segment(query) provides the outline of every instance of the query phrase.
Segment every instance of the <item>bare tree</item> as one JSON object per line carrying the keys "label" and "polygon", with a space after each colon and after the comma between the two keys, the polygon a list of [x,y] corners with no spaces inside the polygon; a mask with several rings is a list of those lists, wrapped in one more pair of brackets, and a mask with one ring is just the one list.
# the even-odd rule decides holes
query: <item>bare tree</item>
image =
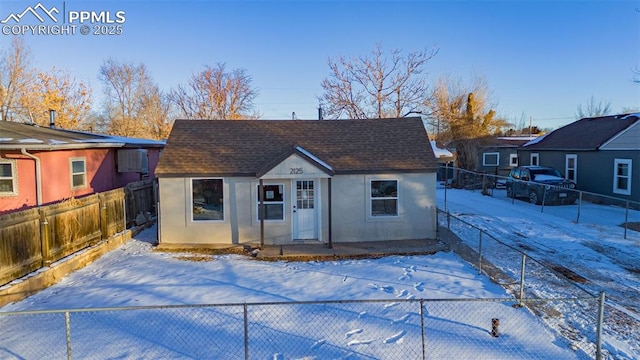
{"label": "bare tree", "polygon": [[0,120],[5,121],[11,118],[31,121],[30,109],[20,106],[20,99],[27,91],[27,89],[32,80],[32,73],[29,64],[29,49],[25,46],[23,38],[18,37],[14,37],[10,46],[5,53],[0,54]]}
{"label": "bare tree", "polygon": [[583,104],[578,105],[576,114],[575,115],[577,119],[604,116],[612,114],[612,107],[611,102],[602,103],[602,101],[596,102],[595,98],[592,95],[588,100],[586,106],[581,105]]}
{"label": "bare tree", "polygon": [[91,109],[91,88],[86,84],[75,79],[69,72],[54,68],[48,72],[38,72],[34,80],[27,88],[20,101],[22,107],[30,109],[33,122],[45,126],[49,124],[49,110],[56,110],[56,126],[67,129],[80,129],[85,127],[84,122]]}
{"label": "bare tree", "polygon": [[148,137],[155,139],[167,139],[171,130],[173,124],[172,115],[172,108],[169,95],[163,93],[157,86],[154,86],[148,90],[146,96],[141,99],[142,107],[139,118],[143,125],[143,126],[149,133]]}
{"label": "bare tree", "polygon": [[167,97],[163,96],[157,85],[152,79],[144,64],[123,63],[113,59],[109,59],[103,63],[100,69],[99,78],[104,84],[105,100],[105,108],[108,132],[115,135],[134,137],[154,137],[159,138],[166,137],[166,126],[171,127],[168,119],[169,109],[169,103]]}
{"label": "bare tree", "polygon": [[181,85],[171,91],[171,99],[185,118],[194,119],[236,120],[246,118],[253,118],[253,101],[258,93],[251,85],[252,79],[244,69],[235,69],[228,72],[224,63],[218,63],[215,67],[207,66],[201,72],[193,74],[186,86]]}
{"label": "bare tree", "polygon": [[324,105],[326,117],[338,119],[345,116],[352,119],[370,118],[401,117],[405,114],[422,108],[422,103],[428,94],[428,86],[424,74],[424,68],[427,62],[437,54],[438,49],[428,49],[412,52],[404,57],[399,49],[391,51],[390,56],[384,53],[379,43],[369,56],[360,56],[349,58],[342,56],[335,60],[329,59],[328,64],[331,72],[328,78],[324,79],[321,84],[324,92],[319,99]]}

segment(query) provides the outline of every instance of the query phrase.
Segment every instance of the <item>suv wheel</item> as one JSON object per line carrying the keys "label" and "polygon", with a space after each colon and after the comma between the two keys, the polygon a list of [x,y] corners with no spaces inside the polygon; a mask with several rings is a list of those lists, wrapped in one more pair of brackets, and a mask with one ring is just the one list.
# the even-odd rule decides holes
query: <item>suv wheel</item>
{"label": "suv wheel", "polygon": [[530,203],[535,204],[541,204],[541,201],[536,191],[531,191],[529,195],[529,199]]}

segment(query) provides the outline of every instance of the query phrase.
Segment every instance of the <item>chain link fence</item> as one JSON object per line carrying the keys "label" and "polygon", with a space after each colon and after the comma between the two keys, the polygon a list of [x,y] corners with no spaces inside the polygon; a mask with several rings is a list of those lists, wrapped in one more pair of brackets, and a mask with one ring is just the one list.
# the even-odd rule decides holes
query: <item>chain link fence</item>
{"label": "chain link fence", "polygon": [[[634,359],[640,357],[640,321],[628,311],[613,303],[604,301],[604,293],[596,294],[585,286],[588,280],[561,265],[527,255],[532,250],[524,243],[510,244],[504,241],[505,234],[491,233],[447,212],[439,210],[438,221],[441,227],[439,237],[448,244],[462,257],[477,268],[479,274],[485,274],[519,299],[547,299],[542,303],[523,303],[547,324],[572,342],[572,346],[581,348],[584,352],[596,358],[611,359]],[[548,299],[598,297],[602,297],[603,306],[600,311],[594,310],[593,304],[564,302],[552,304]],[[629,348],[636,350],[635,354],[617,354],[614,347],[607,344],[629,344]],[[592,331],[592,324],[597,324],[596,335]]]}
{"label": "chain link fence", "polygon": [[[577,299],[447,299],[419,299],[238,304],[218,305],[142,307],[0,313],[0,359],[269,359],[273,360],[296,359],[453,359],[589,359],[595,357],[595,347],[575,346],[575,341],[563,338],[543,323],[530,309],[554,308],[561,306],[586,308],[597,316],[599,300],[593,296]],[[597,332],[597,323],[591,323],[579,335],[591,343]]]}
{"label": "chain link fence", "polygon": [[[622,238],[627,239],[630,230],[640,231],[640,202],[622,199],[610,196],[567,188],[563,188],[562,192],[566,194],[566,199],[575,199],[575,201],[563,202],[563,206],[558,206],[554,200],[560,200],[556,196],[548,195],[554,191],[546,186],[537,187],[528,181],[509,179],[509,182],[538,189],[541,204],[537,205],[541,212],[548,213],[575,223],[589,223],[611,219],[611,225],[619,225],[623,230]],[[455,174],[455,180],[440,181],[445,190],[445,211],[446,209],[446,188],[453,187],[481,193],[498,199],[510,202],[515,205],[524,204],[531,200],[527,197],[514,198],[513,192],[508,191],[507,177],[498,175],[470,171],[458,168],[445,167],[446,173],[451,175]]]}

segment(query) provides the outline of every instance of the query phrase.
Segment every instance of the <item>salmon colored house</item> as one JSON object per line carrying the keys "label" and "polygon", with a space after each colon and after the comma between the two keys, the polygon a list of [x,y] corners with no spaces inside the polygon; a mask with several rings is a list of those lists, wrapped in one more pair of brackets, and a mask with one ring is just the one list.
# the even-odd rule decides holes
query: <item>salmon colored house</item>
{"label": "salmon colored house", "polygon": [[163,141],[117,137],[65,130],[15,122],[0,121],[0,214],[61,201],[73,197],[78,197],[122,187],[131,182],[143,179],[155,178],[155,169],[164,145]]}

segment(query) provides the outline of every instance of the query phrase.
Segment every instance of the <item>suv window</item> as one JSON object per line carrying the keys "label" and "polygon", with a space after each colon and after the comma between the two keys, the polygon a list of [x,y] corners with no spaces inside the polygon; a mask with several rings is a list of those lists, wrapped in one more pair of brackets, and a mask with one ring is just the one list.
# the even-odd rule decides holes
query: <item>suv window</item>
{"label": "suv window", "polygon": [[521,169],[520,178],[521,180],[528,181],[530,180],[529,171],[528,169]]}
{"label": "suv window", "polygon": [[519,179],[520,177],[520,169],[518,168],[516,168],[511,170],[511,177],[513,177],[515,179]]}

